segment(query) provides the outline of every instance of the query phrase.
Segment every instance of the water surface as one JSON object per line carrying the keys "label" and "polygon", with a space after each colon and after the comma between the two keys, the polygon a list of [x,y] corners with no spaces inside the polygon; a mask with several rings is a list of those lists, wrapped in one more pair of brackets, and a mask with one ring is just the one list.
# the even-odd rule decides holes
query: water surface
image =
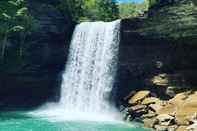
{"label": "water surface", "polygon": [[147,129],[142,128],[139,124],[133,123],[134,124],[116,123],[100,122],[80,121],[52,121],[51,122],[52,118],[47,118],[49,119],[43,118],[37,118],[25,115],[24,113],[0,113],[0,131],[150,131]]}

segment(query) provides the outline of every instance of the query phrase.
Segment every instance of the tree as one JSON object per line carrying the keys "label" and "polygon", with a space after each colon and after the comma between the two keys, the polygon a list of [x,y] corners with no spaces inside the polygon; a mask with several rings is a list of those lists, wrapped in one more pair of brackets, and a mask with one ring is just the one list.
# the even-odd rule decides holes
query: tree
{"label": "tree", "polygon": [[19,26],[16,22],[19,16],[23,15],[27,9],[28,8],[22,7],[23,3],[23,1],[21,0],[13,1],[9,1],[3,0],[5,1],[1,1],[1,18],[0,16],[1,21],[1,25],[3,25],[0,30],[1,38],[1,59],[2,63],[4,60],[5,52],[6,48],[7,40],[10,34],[14,32],[19,32],[25,29],[24,28],[24,27],[20,25]]}
{"label": "tree", "polygon": [[57,8],[62,12],[65,14],[69,15],[70,19],[72,19],[74,21],[79,21],[80,17],[83,16],[84,11],[83,11],[82,7],[84,4],[84,0],[60,0],[60,4],[57,5]]}
{"label": "tree", "polygon": [[119,4],[119,14],[120,18],[130,18],[139,16],[144,14],[144,12],[148,10],[148,4],[150,3],[145,2],[141,4],[129,3],[125,3]]}
{"label": "tree", "polygon": [[6,0],[2,0],[0,3],[0,25],[1,23],[0,32],[1,50],[1,61],[3,64],[5,57],[6,49],[6,45],[8,42],[8,37],[9,37],[14,33],[20,34],[20,40],[21,38],[20,45],[20,51],[19,55],[22,56],[22,48],[27,32],[31,29],[33,18],[28,12],[28,8],[26,6],[26,1],[24,0],[12,0],[8,1]]}
{"label": "tree", "polygon": [[118,9],[116,3],[111,0],[61,0],[61,4],[57,7],[64,12],[67,13],[71,14],[71,18],[75,21],[79,22],[84,21],[95,21],[97,20],[110,21],[118,18]]}
{"label": "tree", "polygon": [[97,0],[96,2],[98,3],[96,4],[97,6],[99,19],[106,21],[110,21],[118,18],[118,8],[115,2],[111,0]]}

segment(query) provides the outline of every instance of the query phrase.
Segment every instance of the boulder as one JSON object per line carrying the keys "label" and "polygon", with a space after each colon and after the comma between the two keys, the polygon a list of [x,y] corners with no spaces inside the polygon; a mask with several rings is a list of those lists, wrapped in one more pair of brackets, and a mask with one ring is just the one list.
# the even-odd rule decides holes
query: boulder
{"label": "boulder", "polygon": [[158,115],[154,113],[147,113],[149,114],[145,114],[140,117],[144,119],[148,118],[152,118]]}
{"label": "boulder", "polygon": [[129,110],[132,111],[137,111],[145,109],[147,107],[144,105],[137,105],[130,107]]}
{"label": "boulder", "polygon": [[186,126],[190,125],[189,119],[187,117],[183,116],[176,116],[175,119],[176,117],[175,122],[176,124],[180,126]]}
{"label": "boulder", "polygon": [[134,112],[140,116],[148,112],[147,111],[146,109],[141,109],[143,110],[136,110],[138,111]]}
{"label": "boulder", "polygon": [[129,115],[125,117],[125,120],[129,122],[132,121],[133,117],[130,115]]}
{"label": "boulder", "polygon": [[143,120],[144,123],[144,127],[149,128],[153,128],[155,123],[156,123],[156,119],[155,118],[151,119],[150,119],[147,118]]}
{"label": "boulder", "polygon": [[166,93],[167,95],[171,97],[174,97],[176,94],[175,90],[178,88],[170,86],[168,88],[167,86]]}
{"label": "boulder", "polygon": [[151,80],[154,85],[161,86],[167,86],[169,82],[168,77],[167,79],[167,74],[160,74],[158,75],[153,77],[152,80]]}
{"label": "boulder", "polygon": [[170,121],[168,120],[173,120],[175,118],[167,114],[160,114],[162,115],[158,115],[156,118],[161,122]]}
{"label": "boulder", "polygon": [[171,125],[173,126],[168,126],[168,131],[177,131],[175,130],[179,127],[176,125]]}
{"label": "boulder", "polygon": [[155,97],[150,97],[146,98],[143,100],[141,104],[145,105],[156,104],[162,104],[162,101],[159,99]]}
{"label": "boulder", "polygon": [[162,114],[160,115],[159,115],[155,118],[158,120],[159,124],[163,126],[167,126],[171,125],[173,120],[174,120],[174,117],[171,116],[167,114]]}
{"label": "boulder", "polygon": [[156,131],[168,131],[168,126],[156,125],[154,127]]}
{"label": "boulder", "polygon": [[153,104],[149,105],[149,107],[152,111],[157,112],[162,108],[162,106],[158,104]]}
{"label": "boulder", "polygon": [[197,131],[197,123],[195,123],[193,124],[188,127],[187,126],[187,130],[192,131]]}
{"label": "boulder", "polygon": [[173,98],[169,100],[169,104],[170,103],[174,105],[180,106],[186,101],[184,100],[188,98],[186,97],[188,97],[186,93],[180,93],[178,94]]}
{"label": "boulder", "polygon": [[177,109],[178,108],[174,105],[172,104],[168,104],[166,105],[160,109],[157,113],[160,114],[167,114],[174,115]]}
{"label": "boulder", "polygon": [[188,125],[190,121],[191,121],[193,116],[197,113],[197,93],[193,93],[195,94],[190,95],[182,105],[179,109],[178,107],[178,109],[175,116],[176,116],[176,120],[178,124],[183,125]]}
{"label": "boulder", "polygon": [[129,99],[128,103],[132,105],[135,104],[136,104],[140,101],[141,101],[146,98],[146,97],[150,95],[150,91],[146,90],[142,90],[144,91],[140,91],[135,94],[131,99]]}
{"label": "boulder", "polygon": [[175,130],[178,131],[187,131],[187,126],[180,126]]}

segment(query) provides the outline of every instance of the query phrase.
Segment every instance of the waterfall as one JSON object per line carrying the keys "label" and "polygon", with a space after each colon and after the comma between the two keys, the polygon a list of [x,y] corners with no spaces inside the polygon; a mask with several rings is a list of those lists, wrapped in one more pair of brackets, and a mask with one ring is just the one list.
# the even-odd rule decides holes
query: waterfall
{"label": "waterfall", "polygon": [[70,47],[68,59],[65,70],[63,74],[63,80],[61,90],[61,95],[60,104],[65,110],[79,112],[92,112],[101,113],[110,112],[111,108],[109,101],[110,94],[112,89],[116,70],[118,56],[119,44],[119,36],[120,20],[112,22],[85,22],[78,25],[77,26],[74,32]]}
{"label": "waterfall", "polygon": [[119,46],[120,24],[120,19],[112,22],[85,22],[80,24],[76,26],[70,46],[68,59],[66,65],[65,70],[62,75],[63,79],[61,87],[61,97],[59,103],[49,103],[44,106],[39,111],[32,113],[41,116],[59,116],[64,119],[69,119],[67,120],[75,119],[79,120],[80,119],[112,121],[116,120],[117,114],[112,106],[109,101],[114,82],[114,80],[116,73],[118,57]]}

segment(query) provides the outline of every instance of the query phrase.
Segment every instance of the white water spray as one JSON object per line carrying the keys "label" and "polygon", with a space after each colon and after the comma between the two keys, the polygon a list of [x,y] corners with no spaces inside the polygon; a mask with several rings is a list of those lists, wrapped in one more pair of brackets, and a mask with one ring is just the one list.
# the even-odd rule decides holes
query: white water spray
{"label": "white water spray", "polygon": [[72,119],[80,117],[85,120],[87,116],[92,118],[89,118],[96,120],[97,118],[106,119],[101,116],[108,116],[108,119],[114,112],[114,108],[110,105],[109,100],[110,94],[112,90],[113,85],[117,67],[118,54],[119,46],[119,42],[120,20],[112,22],[85,22],[78,25],[77,26],[74,32],[70,47],[68,59],[65,70],[63,74],[63,80],[61,88],[61,97],[60,102],[56,105],[52,105],[56,107],[56,108],[51,109],[49,113],[49,109],[46,114],[51,114],[51,112],[58,112],[62,115],[66,114],[65,115],[68,119]]}

